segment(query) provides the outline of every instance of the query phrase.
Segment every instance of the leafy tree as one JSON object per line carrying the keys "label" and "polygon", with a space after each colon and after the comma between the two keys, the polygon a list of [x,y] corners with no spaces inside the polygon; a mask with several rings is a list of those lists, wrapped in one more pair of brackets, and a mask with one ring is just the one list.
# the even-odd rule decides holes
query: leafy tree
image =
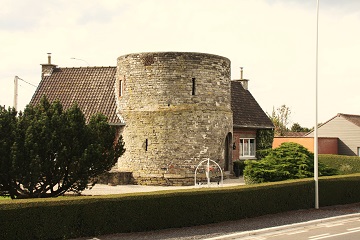
{"label": "leafy tree", "polygon": [[11,170],[11,152],[12,146],[15,141],[16,123],[16,117],[17,113],[14,108],[9,108],[7,111],[5,107],[0,106],[0,195],[8,190],[7,185],[8,177],[7,179],[8,174]]}
{"label": "leafy tree", "polygon": [[287,126],[290,122],[290,118],[291,112],[290,108],[285,105],[280,106],[275,112],[275,108],[274,107],[271,115],[267,114],[269,115],[269,117],[273,123],[275,128],[274,130],[275,136],[284,136],[284,135],[288,130]]}
{"label": "leafy tree", "polygon": [[26,198],[53,197],[61,195],[67,191],[79,192],[94,185],[90,180],[100,174],[110,170],[125,150],[122,138],[115,139],[115,129],[108,124],[105,116],[100,114],[91,117],[90,124],[86,124],[84,115],[76,104],[64,112],[62,105],[57,101],[51,104],[44,96],[38,106],[29,105],[17,118],[14,110],[6,111],[2,109],[0,117],[0,131],[10,125],[7,136],[1,134],[0,142],[7,142],[0,150],[4,152],[0,159],[0,191],[5,192],[13,198]]}
{"label": "leafy tree", "polygon": [[294,123],[291,128],[291,131],[294,132],[307,132],[311,131],[311,129],[304,127],[303,127],[298,123]]}
{"label": "leafy tree", "polygon": [[[313,154],[300,144],[289,142],[284,142],[279,147],[269,151],[268,155],[263,159],[258,161],[245,161],[246,166],[244,171],[245,181],[248,183],[254,183],[269,182],[280,181],[290,179],[295,179],[313,177],[314,167]],[[321,176],[335,175],[337,171],[324,165],[319,162],[319,175]]]}

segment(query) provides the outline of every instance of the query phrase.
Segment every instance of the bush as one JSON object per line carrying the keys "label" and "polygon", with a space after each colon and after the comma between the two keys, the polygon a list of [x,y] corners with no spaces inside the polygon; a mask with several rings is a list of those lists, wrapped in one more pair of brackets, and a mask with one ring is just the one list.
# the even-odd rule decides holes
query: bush
{"label": "bush", "polygon": [[[263,159],[258,161],[254,160],[250,161],[245,161],[244,179],[247,184],[280,181],[291,179],[297,179],[311,177],[313,176],[314,166],[313,154],[300,144],[289,142],[287,142],[280,145],[279,147],[269,151],[268,155]],[[328,167],[323,164],[319,164],[319,176],[325,176],[334,175],[338,172],[336,170]]]}
{"label": "bush", "polygon": [[28,239],[64,239],[89,236],[96,236],[106,234],[156,230],[160,229],[186,227],[240,219],[292,210],[308,208],[312,207],[314,202],[312,194],[314,185],[312,180],[303,180],[305,181],[275,183],[258,185],[223,188],[209,188],[193,189],[182,191],[170,191],[91,197],[65,197],[53,199],[31,199],[11,201],[0,201],[0,239],[15,240]]}
{"label": "bush", "polygon": [[257,156],[257,160],[258,158],[259,160],[264,158],[268,155],[269,155],[272,150],[272,148],[267,148],[269,149],[257,150],[256,152]]}
{"label": "bush", "polygon": [[243,175],[243,173],[245,166],[244,160],[237,160],[233,162],[233,170],[235,174],[236,177],[238,177],[242,175]]}
{"label": "bush", "polygon": [[91,179],[111,169],[124,151],[124,144],[121,137],[116,139],[116,129],[107,123],[107,118],[101,114],[93,115],[86,125],[85,116],[76,104],[65,111],[59,101],[51,103],[44,96],[37,106],[28,105],[23,113],[17,114],[15,110],[0,107],[0,195],[9,195],[13,198],[39,198],[60,196],[69,190],[79,192],[92,185]]}
{"label": "bush", "polygon": [[[63,197],[54,199],[25,199],[13,201],[9,200],[0,201],[0,239],[14,240],[29,239],[61,239],[140,231],[146,231],[169,228],[175,228],[248,218],[293,210],[314,208],[315,185],[313,179],[301,179],[281,182],[223,188],[210,188],[192,189],[180,191],[169,191],[90,197]],[[319,191],[320,207],[334,205],[360,202],[360,174],[355,175],[324,177],[319,178]]]}
{"label": "bush", "polygon": [[[311,179],[302,179],[275,183],[271,183],[223,188],[198,188],[181,191],[169,191],[90,197],[63,197],[54,199],[23,199],[14,201],[8,200],[0,201],[0,239],[14,240],[29,239],[63,239],[96,236],[107,234],[144,231],[200,225],[218,222],[235,220],[294,210],[314,208],[315,182]],[[324,177],[319,178],[319,191],[320,207],[327,206],[360,202],[360,174],[353,175]]]}
{"label": "bush", "polygon": [[320,206],[328,206],[346,204],[355,203],[360,202],[360,174],[354,174],[350,175],[332,176],[319,178],[319,196]]}
{"label": "bush", "polygon": [[326,165],[330,167],[338,170],[339,174],[343,174],[341,175],[347,174],[360,173],[360,157],[356,156],[335,155],[327,154],[320,154],[319,157],[319,162]]}

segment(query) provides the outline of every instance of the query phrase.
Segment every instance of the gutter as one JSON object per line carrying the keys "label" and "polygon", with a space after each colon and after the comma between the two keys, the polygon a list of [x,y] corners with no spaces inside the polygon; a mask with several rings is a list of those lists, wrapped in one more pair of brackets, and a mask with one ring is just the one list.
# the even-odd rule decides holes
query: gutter
{"label": "gutter", "polygon": [[269,127],[271,126],[263,126],[247,125],[233,125],[233,127],[240,128],[249,128],[264,129],[274,129],[274,128],[273,126]]}

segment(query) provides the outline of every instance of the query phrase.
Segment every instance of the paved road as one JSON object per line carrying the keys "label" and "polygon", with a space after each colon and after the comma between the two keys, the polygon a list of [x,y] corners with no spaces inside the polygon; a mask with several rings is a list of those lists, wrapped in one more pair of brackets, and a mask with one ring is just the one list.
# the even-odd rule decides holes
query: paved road
{"label": "paved road", "polygon": [[[209,239],[214,238],[223,239],[222,236],[234,234],[245,233],[242,237],[249,236],[250,231],[254,233],[260,230],[277,227],[280,228],[285,225],[292,227],[297,227],[294,225],[290,226],[292,224],[304,224],[298,227],[314,223],[312,221],[317,220],[323,223],[334,220],[334,218],[330,219],[326,218],[336,217],[337,220],[341,220],[344,215],[356,214],[360,214],[360,203],[341,206],[326,207],[318,209],[301,210],[263,216],[259,217],[219,223],[200,226],[155,231],[136,233],[127,233],[110,235],[93,237],[94,238],[80,238],[76,240],[134,240],[138,239],[151,240],[155,240],[166,239],[173,240],[177,239],[181,240],[200,239]],[[342,240],[348,239],[349,235],[339,235]],[[290,235],[290,237],[282,239],[298,239]],[[356,226],[350,227],[347,229],[356,228]],[[279,238],[273,238],[270,240],[277,239]],[[358,223],[360,228],[360,222],[356,222]],[[356,239],[360,239],[357,235]],[[328,240],[336,240],[331,238]],[[318,239],[310,239],[314,240]]]}
{"label": "paved road", "polygon": [[302,240],[319,240],[323,239],[328,240],[356,240],[360,239],[360,213],[355,214],[350,214],[339,217],[335,217],[307,222],[271,228],[255,231],[243,232],[225,235],[213,238],[208,238],[207,240],[282,240],[287,240],[291,239]]}

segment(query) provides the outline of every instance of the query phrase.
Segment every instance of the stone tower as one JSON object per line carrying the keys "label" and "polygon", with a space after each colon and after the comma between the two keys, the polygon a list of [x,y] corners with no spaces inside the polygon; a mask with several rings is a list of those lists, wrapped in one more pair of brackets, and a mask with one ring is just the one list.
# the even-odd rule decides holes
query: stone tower
{"label": "stone tower", "polygon": [[121,56],[117,59],[116,88],[118,113],[125,123],[122,133],[125,144],[126,151],[118,162],[119,171],[131,171],[137,184],[162,185],[189,185],[194,183],[194,171],[199,162],[205,158],[217,161],[227,172],[231,166],[232,128],[232,118],[230,88],[230,60],[224,57],[209,54],[181,52],[155,52],[151,53],[140,53]]}

